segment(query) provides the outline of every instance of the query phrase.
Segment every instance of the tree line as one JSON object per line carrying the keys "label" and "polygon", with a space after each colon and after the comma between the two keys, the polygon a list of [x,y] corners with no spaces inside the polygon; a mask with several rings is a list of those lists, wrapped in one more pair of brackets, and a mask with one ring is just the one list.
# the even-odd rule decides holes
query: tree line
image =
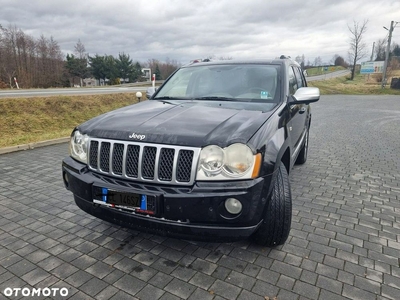
{"label": "tree line", "polygon": [[18,78],[18,82],[25,87],[42,87],[57,86],[61,85],[61,80],[63,72],[63,55],[58,44],[52,37],[47,38],[42,35],[40,38],[36,39],[26,34],[21,30],[12,25],[8,28],[3,28],[0,24],[0,87],[10,87],[15,86],[14,78]]}
{"label": "tree line", "polygon": [[93,77],[103,84],[118,84],[124,82],[133,82],[146,80],[142,73],[142,68],[150,68],[156,75],[157,80],[165,79],[180,66],[178,62],[167,58],[165,63],[155,59],[150,59],[144,63],[132,60],[129,55],[122,52],[116,57],[107,54],[90,56],[86,51],[84,44],[79,39],[72,53],[68,53],[66,57],[53,37],[47,38],[43,35],[39,38],[35,38],[25,33],[14,25],[7,28],[0,25],[0,88],[12,88],[16,86],[16,80],[20,88],[33,88],[66,87],[77,85],[84,86],[84,78]]}

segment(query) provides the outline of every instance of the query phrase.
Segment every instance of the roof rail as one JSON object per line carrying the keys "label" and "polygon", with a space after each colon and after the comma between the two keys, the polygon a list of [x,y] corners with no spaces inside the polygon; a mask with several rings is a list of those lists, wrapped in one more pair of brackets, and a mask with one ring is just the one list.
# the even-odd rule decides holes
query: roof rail
{"label": "roof rail", "polygon": [[195,59],[191,61],[190,60],[190,64],[202,62],[209,62],[212,60],[208,58],[204,59]]}

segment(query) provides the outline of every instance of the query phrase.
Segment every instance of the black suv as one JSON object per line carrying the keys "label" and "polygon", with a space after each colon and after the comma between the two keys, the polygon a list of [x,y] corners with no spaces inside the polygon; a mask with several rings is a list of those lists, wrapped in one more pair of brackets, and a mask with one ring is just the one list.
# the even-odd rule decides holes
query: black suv
{"label": "black suv", "polygon": [[75,128],[71,135],[70,156],[63,160],[62,172],[66,188],[73,193],[76,204],[87,213],[107,221],[135,229],[184,238],[223,241],[241,239],[251,236],[259,244],[270,246],[284,244],[290,231],[292,210],[291,195],[288,175],[294,163],[304,163],[307,158],[308,141],[311,116],[309,103],[319,100],[319,90],[307,86],[302,70],[296,62],[286,58],[272,60],[203,62],[191,64],[180,68],[153,94],[150,100],[116,110],[97,117]]}

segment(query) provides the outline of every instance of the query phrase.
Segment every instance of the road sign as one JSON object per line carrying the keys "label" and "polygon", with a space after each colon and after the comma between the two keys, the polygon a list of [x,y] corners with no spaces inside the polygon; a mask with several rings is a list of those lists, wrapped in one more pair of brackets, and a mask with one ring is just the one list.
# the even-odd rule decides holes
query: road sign
{"label": "road sign", "polygon": [[361,67],[360,74],[367,74],[382,73],[383,71],[384,61],[373,61],[371,62],[365,62],[361,63]]}

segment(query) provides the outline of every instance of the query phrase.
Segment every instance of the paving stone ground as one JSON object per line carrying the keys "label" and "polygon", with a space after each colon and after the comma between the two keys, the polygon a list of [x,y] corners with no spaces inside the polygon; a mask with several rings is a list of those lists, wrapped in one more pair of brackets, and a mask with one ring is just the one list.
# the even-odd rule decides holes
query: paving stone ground
{"label": "paving stone ground", "polygon": [[[290,176],[293,200],[293,221],[289,239],[285,245],[272,249],[255,245],[246,240],[234,243],[205,243],[180,240],[146,234],[126,229],[95,219],[77,208],[70,193],[63,186],[61,178],[61,161],[68,153],[67,144],[63,144],[0,155],[0,298],[5,298],[5,288],[68,288],[68,297],[50,296],[57,299],[275,299],[400,299],[400,96],[323,96],[320,101],[312,106],[313,114],[309,158],[305,165],[295,167]],[[26,299],[20,294],[9,299]]]}

